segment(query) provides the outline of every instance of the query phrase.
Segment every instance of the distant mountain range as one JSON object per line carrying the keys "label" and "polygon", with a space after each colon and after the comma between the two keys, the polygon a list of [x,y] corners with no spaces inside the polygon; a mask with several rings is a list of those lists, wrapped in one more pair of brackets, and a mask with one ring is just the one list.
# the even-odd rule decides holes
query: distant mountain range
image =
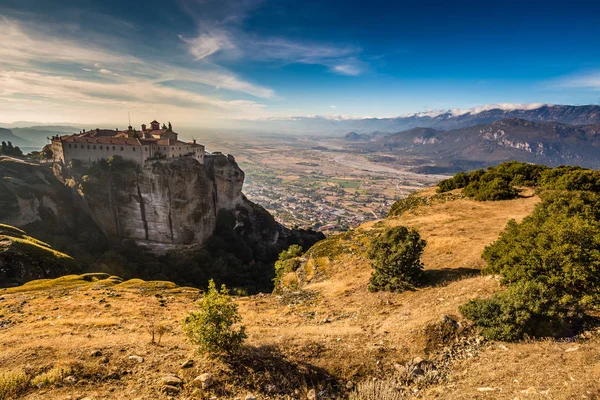
{"label": "distant mountain range", "polygon": [[41,148],[48,143],[47,138],[57,134],[60,135],[71,134],[79,130],[77,128],[69,126],[33,126],[29,127],[23,127],[7,129],[5,128],[0,128],[0,141],[11,141],[16,146],[27,148]]}
{"label": "distant mountain range", "polygon": [[33,143],[20,137],[15,135],[10,129],[0,128],[0,142],[11,142],[15,146],[24,147],[28,147],[33,146]]}
{"label": "distant mountain range", "polygon": [[563,165],[578,165],[590,168],[600,168],[600,124],[577,126],[554,122],[534,122],[518,118],[511,118],[459,129],[443,130],[428,128],[416,128],[385,136],[351,135],[345,139],[353,147],[368,151],[385,152],[417,156],[430,161],[437,166],[435,170],[424,170],[431,172],[452,172],[456,170],[467,169],[494,164],[511,159],[528,162],[539,163],[552,166]]}
{"label": "distant mountain range", "polygon": [[427,112],[391,118],[367,118],[363,119],[319,116],[307,117],[276,118],[253,121],[243,121],[243,128],[285,133],[311,133],[344,135],[351,131],[357,134],[369,134],[376,131],[391,133],[422,127],[444,130],[463,128],[476,125],[484,124],[503,119],[518,118],[536,122],[556,122],[574,125],[583,125],[600,124],[600,106],[594,105],[573,106],[569,105],[529,105],[512,108],[504,106],[488,106],[477,109],[467,110],[456,110],[440,112]]}

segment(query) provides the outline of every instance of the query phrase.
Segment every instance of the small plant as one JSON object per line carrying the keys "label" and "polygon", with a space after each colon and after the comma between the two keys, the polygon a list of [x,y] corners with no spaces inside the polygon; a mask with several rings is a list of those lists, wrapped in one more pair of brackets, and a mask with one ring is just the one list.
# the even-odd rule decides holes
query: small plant
{"label": "small plant", "polygon": [[190,341],[199,347],[199,351],[206,353],[212,356],[231,355],[238,351],[246,338],[245,327],[240,325],[236,330],[233,326],[240,323],[241,319],[237,309],[237,305],[233,303],[224,284],[218,291],[213,280],[210,280],[208,290],[197,310],[189,312],[184,321],[183,328],[185,333]]}
{"label": "small plant", "polygon": [[30,378],[23,369],[12,370],[0,371],[0,400],[18,398],[20,394],[28,388]]}
{"label": "small plant", "polygon": [[51,369],[46,372],[34,377],[31,381],[31,385],[40,388],[53,385],[62,381],[66,377],[73,374],[74,371],[72,367],[68,365],[57,365]]}
{"label": "small plant", "polygon": [[146,328],[147,332],[151,335],[151,343],[154,344],[160,345],[162,337],[168,332],[168,328],[165,324],[161,323],[156,323],[155,318],[149,318]]}
{"label": "small plant", "polygon": [[423,279],[423,266],[420,259],[427,242],[422,239],[417,231],[403,226],[399,226],[388,230],[373,241],[368,251],[368,256],[371,260],[371,265],[375,269],[370,279],[369,291],[375,291],[384,290],[397,292],[409,289],[421,283]]}

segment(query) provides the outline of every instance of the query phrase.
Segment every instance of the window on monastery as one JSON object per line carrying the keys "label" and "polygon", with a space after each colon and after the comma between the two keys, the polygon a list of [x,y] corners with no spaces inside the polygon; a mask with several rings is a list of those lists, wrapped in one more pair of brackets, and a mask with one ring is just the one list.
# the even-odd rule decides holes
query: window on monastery
{"label": "window on monastery", "polygon": [[135,151],[136,151],[135,147],[132,147],[132,150]]}
{"label": "window on monastery", "polygon": [[77,144],[74,144],[74,148],[77,148]]}
{"label": "window on monastery", "polygon": [[115,150],[115,146],[112,146],[112,150]]}
{"label": "window on monastery", "polygon": [[145,147],[145,151],[147,152],[148,151],[148,147]]}
{"label": "window on monastery", "polygon": [[93,145],[93,149],[96,149],[96,145]]}
{"label": "window on monastery", "polygon": [[68,147],[71,148],[72,146],[70,143]]}
{"label": "window on monastery", "polygon": [[90,149],[90,145],[87,145],[87,148]]}
{"label": "window on monastery", "polygon": [[100,147],[99,147],[101,151],[103,148],[103,146],[101,144]]}
{"label": "window on monastery", "polygon": [[122,147],[119,149],[122,151],[125,149]]}

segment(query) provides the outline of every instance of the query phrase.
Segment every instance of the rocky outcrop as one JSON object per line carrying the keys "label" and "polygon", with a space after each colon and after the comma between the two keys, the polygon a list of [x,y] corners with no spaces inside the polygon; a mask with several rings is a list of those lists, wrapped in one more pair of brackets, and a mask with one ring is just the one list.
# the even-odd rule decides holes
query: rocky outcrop
{"label": "rocky outcrop", "polygon": [[30,280],[48,278],[54,278],[80,271],[79,266],[70,256],[54,250],[47,244],[29,236],[23,231],[11,226],[0,224],[0,287],[19,285]]}
{"label": "rocky outcrop", "polygon": [[123,161],[96,165],[92,167],[54,165],[54,171],[47,165],[41,165],[0,157],[0,173],[3,178],[0,182],[0,221],[20,227],[35,226],[45,232],[77,234],[82,227],[99,231],[107,238],[129,239],[157,251],[199,248],[215,233],[219,212],[226,211],[235,217],[234,228],[246,234],[259,238],[266,243],[274,243],[287,232],[261,207],[247,200],[242,191],[245,176],[231,155],[210,155],[202,165],[190,157],[173,160],[157,160],[140,167]]}

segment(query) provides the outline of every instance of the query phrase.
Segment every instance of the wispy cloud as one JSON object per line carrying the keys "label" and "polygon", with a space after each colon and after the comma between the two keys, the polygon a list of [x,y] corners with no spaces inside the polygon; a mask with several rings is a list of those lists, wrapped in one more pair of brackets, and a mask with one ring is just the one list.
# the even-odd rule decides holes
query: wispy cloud
{"label": "wispy cloud", "polygon": [[212,10],[208,13],[198,12],[197,2],[183,1],[184,7],[195,19],[198,26],[199,34],[195,37],[190,38],[179,36],[187,45],[190,54],[198,61],[210,59],[217,62],[224,59],[259,61],[277,63],[282,65],[293,64],[308,64],[325,66],[332,72],[337,74],[355,76],[365,72],[367,64],[360,59],[361,48],[354,45],[325,43],[320,41],[300,40],[277,36],[270,36],[258,35],[244,29],[242,23],[253,8],[261,2],[251,0],[243,1],[215,2],[211,0],[201,1],[202,10]]}
{"label": "wispy cloud", "polygon": [[15,102],[42,98],[46,102],[77,102],[79,107],[83,104],[111,106],[115,107],[169,104],[183,110],[210,110],[216,115],[231,113],[255,113],[263,105],[246,99],[234,100],[224,100],[218,97],[204,95],[182,88],[166,87],[162,82],[175,79],[231,92],[244,94],[263,99],[277,98],[272,89],[246,81],[233,73],[213,64],[208,64],[191,68],[135,57],[126,52],[91,46],[73,39],[43,34],[22,21],[0,17],[0,45],[3,55],[0,61],[0,101],[10,102],[10,107],[15,108]]}
{"label": "wispy cloud", "polygon": [[587,71],[565,76],[554,80],[548,83],[549,86],[553,88],[564,89],[579,89],[600,90],[600,71]]}

